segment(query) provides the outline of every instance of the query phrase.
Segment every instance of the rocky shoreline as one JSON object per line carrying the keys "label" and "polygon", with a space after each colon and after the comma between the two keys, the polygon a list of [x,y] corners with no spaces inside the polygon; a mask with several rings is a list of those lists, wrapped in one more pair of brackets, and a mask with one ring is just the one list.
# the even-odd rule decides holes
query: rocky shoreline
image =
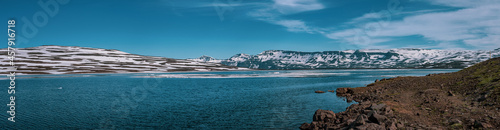
{"label": "rocky shoreline", "polygon": [[413,129],[500,129],[500,58],[494,58],[454,73],[436,74],[431,74],[421,77],[399,77],[379,80],[365,87],[351,88],[339,88],[335,91],[338,96],[345,97],[347,102],[355,101],[359,104],[354,104],[349,107],[345,111],[337,113],[327,110],[318,110],[314,113],[312,122],[302,124],[299,128],[303,130],[336,129],[380,130]]}

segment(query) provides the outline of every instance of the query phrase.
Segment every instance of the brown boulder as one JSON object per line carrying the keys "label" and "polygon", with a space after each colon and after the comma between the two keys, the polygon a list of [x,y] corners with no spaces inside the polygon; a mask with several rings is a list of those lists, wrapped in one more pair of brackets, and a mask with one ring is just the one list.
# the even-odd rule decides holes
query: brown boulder
{"label": "brown boulder", "polygon": [[452,91],[448,91],[448,96],[455,96],[455,95]]}
{"label": "brown boulder", "polygon": [[381,124],[383,123],[381,122],[385,122],[386,119],[387,121],[387,117],[379,114],[375,111],[371,111],[368,115],[368,120],[374,123]]}
{"label": "brown boulder", "polygon": [[389,122],[391,123],[387,125],[387,129],[390,130],[397,130],[396,123],[394,122]]}
{"label": "brown boulder", "polygon": [[307,123],[303,123],[299,128],[299,129],[304,130],[305,130],[309,129],[311,125]]}
{"label": "brown boulder", "polygon": [[476,120],[474,123],[474,127],[479,128],[492,128],[492,126],[490,124],[482,122],[480,122]]}
{"label": "brown boulder", "polygon": [[367,123],[367,124],[355,127],[355,129],[360,130],[386,130],[385,126],[376,124],[374,123]]}
{"label": "brown boulder", "polygon": [[354,121],[352,125],[355,126],[365,125],[365,124],[368,120],[366,115],[362,114],[360,115],[358,115],[358,116],[355,121]]}
{"label": "brown boulder", "polygon": [[332,121],[335,117],[335,113],[333,111],[325,110],[318,109],[313,116],[313,121],[320,121],[327,122]]}
{"label": "brown boulder", "polygon": [[337,90],[337,95],[351,94],[354,92],[350,89],[352,88],[337,88],[336,92]]}
{"label": "brown boulder", "polygon": [[347,93],[347,88],[337,88],[336,92],[337,90],[337,94],[343,94]]}
{"label": "brown boulder", "polygon": [[346,102],[350,103],[350,101],[351,103],[353,99],[350,95],[349,97],[346,97]]}
{"label": "brown boulder", "polygon": [[370,110],[374,110],[378,111],[381,110],[386,107],[386,105],[382,103],[383,104],[377,104],[373,103],[368,109]]}
{"label": "brown boulder", "polygon": [[326,93],[323,91],[318,90],[316,91],[314,92],[316,93]]}

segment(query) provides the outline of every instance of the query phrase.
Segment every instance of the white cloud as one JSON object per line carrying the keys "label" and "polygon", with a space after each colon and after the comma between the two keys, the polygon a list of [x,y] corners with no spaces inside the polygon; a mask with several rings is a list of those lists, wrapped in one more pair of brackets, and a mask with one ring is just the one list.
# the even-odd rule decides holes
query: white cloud
{"label": "white cloud", "polygon": [[288,28],[286,29],[291,32],[301,32],[314,33],[311,29],[311,28],[306,25],[303,21],[299,20],[280,20],[275,22],[276,24],[281,25]]}
{"label": "white cloud", "polygon": [[309,11],[319,10],[324,8],[324,6],[316,0],[274,0],[272,6],[267,6],[263,8],[255,10],[255,11],[248,13],[250,17],[251,16],[259,20],[267,22],[285,27],[287,31],[294,32],[318,33],[322,33],[319,28],[309,26],[303,20],[287,19],[282,17],[285,15]]}
{"label": "white cloud", "polygon": [[478,46],[485,49],[489,49],[500,48],[500,35],[498,34],[488,34],[487,36],[475,39],[470,39],[464,40],[465,43],[470,45],[477,46]]}
{"label": "white cloud", "polygon": [[[396,21],[392,21],[386,26],[382,26],[377,22],[375,21],[359,23],[363,28],[350,28],[329,33],[327,37],[356,44],[365,45],[370,45],[366,43],[353,42],[353,39],[360,38],[359,34],[367,34],[362,36],[368,36],[368,39],[374,39],[392,37],[411,36],[415,35],[422,36],[428,40],[437,41],[437,43],[444,43],[448,44],[462,42],[468,45],[476,47],[473,49],[488,49],[500,47],[500,15],[497,13],[500,12],[500,4],[491,4],[477,5],[477,2],[474,6],[454,11],[444,12],[433,12],[420,14],[406,17],[402,20]],[[359,21],[370,18],[377,17],[377,14],[373,13],[369,13],[354,19],[351,21]],[[460,0],[456,2],[451,2],[449,6],[465,6],[468,2]],[[362,25],[378,25],[373,28],[366,28]],[[450,0],[442,0],[436,3]]]}
{"label": "white cloud", "polygon": [[[413,36],[421,36],[425,39],[431,41],[435,45],[425,45],[419,48],[464,49],[463,44],[474,47],[466,49],[490,49],[500,47],[500,14],[500,1],[496,0],[479,0],[475,1],[463,0],[425,0],[432,4],[453,7],[457,7],[462,8],[457,10],[441,9],[421,10],[406,12],[401,12],[398,14],[392,14],[386,11],[375,12],[371,12],[345,22],[344,25],[351,28],[335,29],[328,29],[307,24],[307,20],[287,19],[283,17],[290,14],[323,9],[325,6],[315,0],[274,0],[271,6],[258,9],[253,12],[249,13],[249,15],[259,20],[267,22],[285,27],[287,31],[294,32],[300,32],[321,34],[328,38],[340,41],[363,48],[375,48],[378,46],[386,46],[377,43],[389,42],[398,37]],[[391,19],[392,15],[398,15],[404,17],[400,20],[395,20]],[[409,47],[418,45],[406,45]]]}
{"label": "white cloud", "polygon": [[348,23],[356,23],[368,20],[371,20],[381,18],[383,14],[382,13],[378,13],[372,12],[373,13],[368,13],[363,15],[363,16],[356,18],[352,20]]}
{"label": "white cloud", "polygon": [[274,4],[273,7],[283,14],[289,14],[302,12],[315,10],[319,10],[324,8],[324,6],[316,0],[274,0]]}

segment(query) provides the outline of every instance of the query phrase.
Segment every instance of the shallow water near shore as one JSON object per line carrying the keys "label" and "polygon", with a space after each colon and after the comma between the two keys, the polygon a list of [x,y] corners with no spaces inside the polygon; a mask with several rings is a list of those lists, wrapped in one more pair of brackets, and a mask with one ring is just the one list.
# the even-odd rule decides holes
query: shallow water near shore
{"label": "shallow water near shore", "polygon": [[[337,112],[345,110],[351,103],[347,103],[341,98],[326,90],[334,90],[339,87],[361,87],[371,83],[376,79],[389,78],[400,76],[423,76],[433,73],[440,73],[455,72],[459,69],[360,69],[358,70],[304,70],[282,71],[250,71],[216,72],[164,73],[148,74],[88,74],[66,75],[31,75],[19,76],[16,80],[16,112],[15,123],[7,121],[8,113],[2,111],[0,118],[4,120],[0,122],[1,128],[38,129],[96,129],[100,128],[109,129],[234,129],[297,129],[303,123],[312,122],[312,116],[317,109],[331,110]],[[0,98],[0,102],[9,103],[9,96],[6,91]],[[8,85],[10,80],[0,79],[1,84]],[[314,93],[315,89],[327,92],[320,94]],[[5,106],[2,110],[7,111],[9,107]]]}

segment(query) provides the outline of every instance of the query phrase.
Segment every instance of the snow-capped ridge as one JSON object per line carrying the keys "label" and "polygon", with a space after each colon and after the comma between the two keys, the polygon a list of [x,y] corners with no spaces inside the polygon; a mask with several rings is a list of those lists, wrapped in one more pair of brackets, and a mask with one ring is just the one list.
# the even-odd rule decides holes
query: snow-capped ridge
{"label": "snow-capped ridge", "polygon": [[223,60],[216,59],[212,57],[204,55],[201,56],[201,57],[193,59],[187,59],[190,60],[198,62],[202,62],[215,63],[219,63]]}
{"label": "snow-capped ridge", "polygon": [[[414,48],[401,48],[397,49],[367,49],[355,50],[333,51],[311,52],[290,51],[278,50],[268,50],[256,55],[240,56],[236,55],[220,63],[231,66],[245,67],[257,69],[323,69],[346,68],[464,68],[488,59],[490,58],[490,51],[448,50],[441,50]],[[491,57],[500,57],[500,49],[497,49],[491,52]]]}
{"label": "snow-capped ridge", "polygon": [[[190,71],[217,71],[240,70],[249,70],[246,68],[228,66],[220,64],[220,61],[214,62],[201,62],[190,60],[186,60],[169,58],[152,56],[145,56],[123,52],[118,50],[70,46],[65,46],[48,45],[44,46],[40,46],[27,48],[16,48],[15,66],[17,67],[16,74],[67,74],[90,73],[152,73],[167,72]],[[5,57],[0,57],[0,64],[3,66],[9,66],[9,60]],[[0,73],[4,74],[8,73],[9,68],[0,68]],[[0,53],[7,54],[7,48],[0,49]]]}

